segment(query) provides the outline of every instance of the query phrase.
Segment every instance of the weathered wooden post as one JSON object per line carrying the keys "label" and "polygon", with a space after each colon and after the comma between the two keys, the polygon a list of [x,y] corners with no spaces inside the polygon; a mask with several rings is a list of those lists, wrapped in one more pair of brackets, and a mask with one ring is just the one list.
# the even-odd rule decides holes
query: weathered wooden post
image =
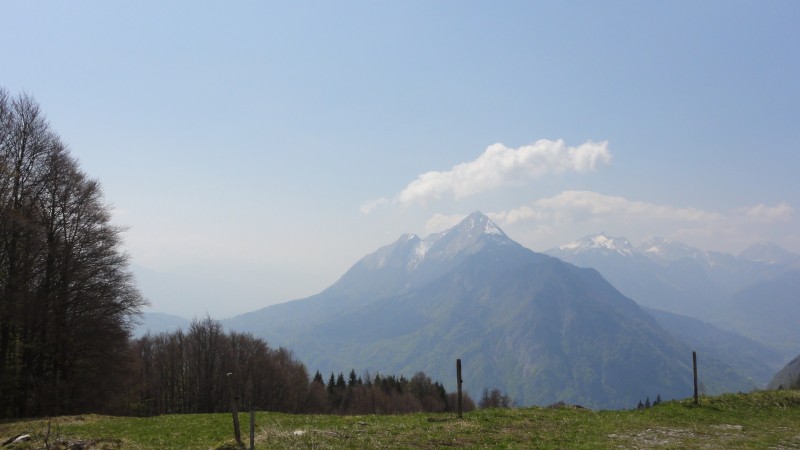
{"label": "weathered wooden post", "polygon": [[695,405],[699,404],[698,389],[698,383],[697,360],[697,356],[695,351],[693,351],[693,374],[694,396],[694,403]]}
{"label": "weathered wooden post", "polygon": [[458,418],[462,418],[462,410],[463,412],[462,405],[462,372],[461,359],[457,359],[456,367],[457,371],[457,406]]}
{"label": "weathered wooden post", "polygon": [[251,406],[250,413],[250,434],[249,432],[250,440],[250,450],[255,450],[255,408]]}
{"label": "weathered wooden post", "polygon": [[235,437],[238,446],[243,447],[245,446],[241,439],[240,427],[238,415],[237,398],[234,392],[233,383],[232,372],[228,372],[227,375],[229,381],[228,386],[228,390],[231,401],[231,408],[232,412]]}

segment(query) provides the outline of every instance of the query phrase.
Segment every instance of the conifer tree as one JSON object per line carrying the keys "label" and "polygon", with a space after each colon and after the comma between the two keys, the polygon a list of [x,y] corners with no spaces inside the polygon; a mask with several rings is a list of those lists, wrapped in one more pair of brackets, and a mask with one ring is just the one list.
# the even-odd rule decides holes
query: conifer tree
{"label": "conifer tree", "polygon": [[329,394],[333,394],[336,386],[336,381],[335,376],[333,372],[331,372],[327,386],[327,390]]}

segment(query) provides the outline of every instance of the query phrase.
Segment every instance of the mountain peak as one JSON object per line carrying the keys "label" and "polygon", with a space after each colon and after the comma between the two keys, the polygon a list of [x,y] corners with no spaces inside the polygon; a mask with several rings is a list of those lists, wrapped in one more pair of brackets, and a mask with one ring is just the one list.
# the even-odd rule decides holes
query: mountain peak
{"label": "mountain peak", "polygon": [[603,233],[598,234],[590,235],[573,242],[559,246],[557,249],[563,252],[580,253],[588,251],[601,251],[615,253],[626,256],[634,254],[634,247],[626,238],[610,237]]}
{"label": "mountain peak", "polygon": [[421,250],[417,254],[423,257],[433,254],[436,258],[448,260],[460,254],[468,254],[476,252],[488,243],[495,245],[505,245],[515,243],[487,216],[479,211],[474,211],[455,226],[442,232],[429,235],[419,243]]}
{"label": "mountain peak", "polygon": [[506,237],[505,233],[486,215],[479,211],[475,211],[465,218],[454,228],[461,232],[473,233],[474,232],[491,235],[498,235],[504,237]]}
{"label": "mountain peak", "polygon": [[333,285],[325,291],[353,294],[377,289],[389,292],[393,289],[397,292],[404,291],[446,273],[474,255],[483,252],[491,252],[496,260],[518,261],[520,254],[534,253],[511,239],[490,219],[478,210],[467,216],[454,226],[442,232],[431,234],[424,238],[412,233],[403,234],[393,243],[382,247],[362,258]]}
{"label": "mountain peak", "polygon": [[639,247],[639,251],[651,257],[660,260],[666,260],[675,261],[686,258],[703,260],[707,258],[703,251],[685,244],[665,238],[657,237],[650,237]]}
{"label": "mountain peak", "polygon": [[800,259],[800,256],[794,254],[771,242],[755,243],[739,254],[739,257],[747,260],[772,264],[784,264],[791,263]]}

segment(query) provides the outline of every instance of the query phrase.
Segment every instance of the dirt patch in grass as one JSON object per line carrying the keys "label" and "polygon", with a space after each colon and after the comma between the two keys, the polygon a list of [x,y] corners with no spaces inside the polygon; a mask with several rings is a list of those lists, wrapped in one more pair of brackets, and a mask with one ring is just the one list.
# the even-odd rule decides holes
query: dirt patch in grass
{"label": "dirt patch in grass", "polygon": [[728,444],[742,438],[744,429],[743,425],[733,424],[714,424],[703,430],[696,429],[661,427],[648,428],[642,431],[619,434],[609,434],[608,438],[612,441],[619,441],[623,446],[639,449],[662,448],[690,448],[721,449],[728,448]]}

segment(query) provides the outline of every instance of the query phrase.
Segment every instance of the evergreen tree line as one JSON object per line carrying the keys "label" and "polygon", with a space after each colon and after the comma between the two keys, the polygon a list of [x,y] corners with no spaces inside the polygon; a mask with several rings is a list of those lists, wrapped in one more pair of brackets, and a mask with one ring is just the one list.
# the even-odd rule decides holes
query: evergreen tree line
{"label": "evergreen tree line", "polygon": [[648,396],[644,402],[640,400],[637,405],[636,409],[639,410],[645,409],[656,406],[662,403],[662,400],[660,394],[658,394],[655,400],[651,403],[650,399]]}
{"label": "evergreen tree line", "polygon": [[[373,378],[368,372],[363,377],[357,376],[353,368],[346,381],[342,372],[336,377],[331,372],[326,385],[320,372],[316,373],[310,386],[311,396],[308,412],[335,414],[395,414],[417,412],[451,412],[457,410],[457,393],[448,394],[441,383],[432,381],[424,372],[418,372],[410,379],[400,376],[376,374]],[[462,397],[462,410],[467,411],[475,409],[475,404],[466,393]]]}
{"label": "evergreen tree line", "polygon": [[121,250],[121,229],[112,225],[110,207],[103,202],[99,183],[86,175],[50,126],[37,104],[30,96],[22,95],[12,98],[5,89],[0,88],[0,418],[63,414],[103,409],[111,404],[113,394],[125,376],[131,321],[146,303],[139,294],[127,269],[127,258]]}
{"label": "evergreen tree line", "polygon": [[[145,336],[134,341],[132,347],[134,369],[127,393],[127,414],[150,415],[177,413],[210,413],[230,410],[231,401],[235,396],[239,408],[293,413],[340,414],[392,414],[424,411],[429,412],[454,411],[457,407],[455,394],[448,395],[441,383],[434,382],[421,371],[409,379],[392,375],[358,376],[352,369],[347,380],[341,372],[337,377],[331,372],[327,384],[318,371],[311,380],[304,365],[293,358],[291,352],[283,348],[271,349],[266,342],[249,334],[223,331],[219,322],[208,318],[193,321],[187,332],[179,331]],[[462,403],[465,411],[474,409],[474,403],[465,395]]]}

